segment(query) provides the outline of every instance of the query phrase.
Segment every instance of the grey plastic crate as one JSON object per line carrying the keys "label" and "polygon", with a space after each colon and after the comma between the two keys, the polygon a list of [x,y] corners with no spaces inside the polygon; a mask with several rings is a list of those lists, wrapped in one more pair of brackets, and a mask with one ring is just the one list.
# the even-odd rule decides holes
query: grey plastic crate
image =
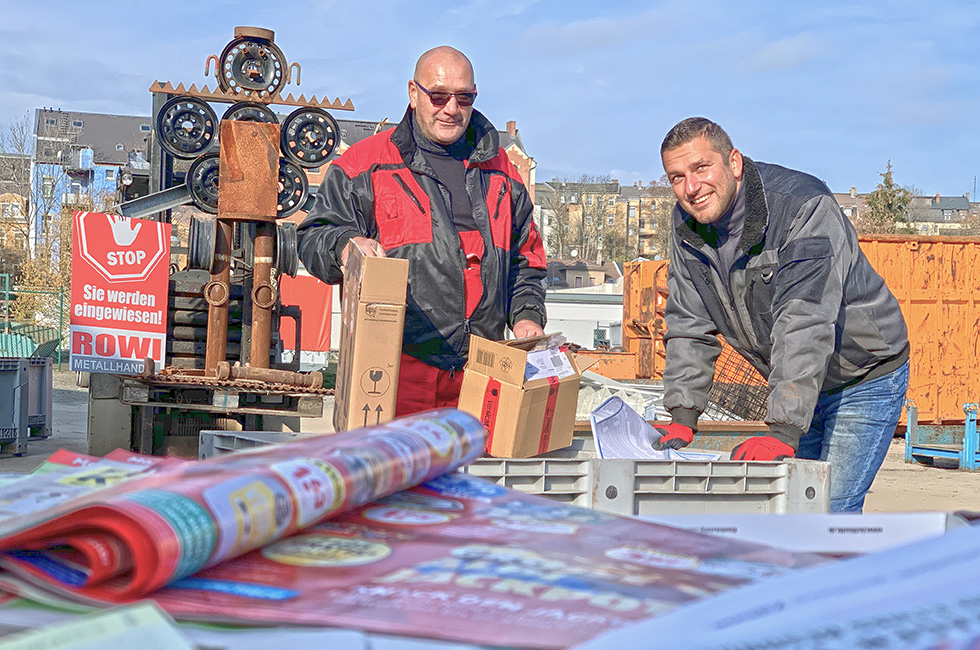
{"label": "grey plastic crate", "polygon": [[[529,459],[480,458],[460,470],[518,491],[546,496],[562,502],[622,515],[684,514],[825,513],[829,511],[829,462],[799,459],[774,462],[720,461],[667,461],[600,459],[596,457],[591,435],[576,435],[570,447]],[[304,433],[201,431],[200,458],[230,453],[236,450],[295,440]]]}
{"label": "grey plastic crate", "polygon": [[19,456],[25,452],[30,431],[29,416],[29,364],[27,358],[0,357],[0,448]]}
{"label": "grey plastic crate", "polygon": [[28,424],[31,430],[29,435],[45,438],[49,437],[52,432],[53,376],[53,360],[49,357],[27,357],[28,367]]}
{"label": "grey plastic crate", "polygon": [[462,471],[520,491],[552,497],[561,501],[623,515],[681,514],[818,513],[829,512],[829,464],[821,461],[794,459],[779,462],[713,461],[646,461],[611,459],[569,460],[558,459],[508,459],[480,458]]}
{"label": "grey plastic crate", "polygon": [[[570,447],[529,459],[481,458],[462,470],[520,491],[552,497],[574,504],[622,515],[688,514],[815,513],[829,512],[830,465],[822,461],[795,459],[777,462],[717,461],[669,461],[602,459],[597,457],[591,433],[577,432]],[[699,434],[695,441],[699,450],[726,451],[727,444],[738,444],[746,439],[747,433],[720,432]],[[575,466],[563,464],[578,461]]]}
{"label": "grey plastic crate", "polygon": [[297,440],[310,435],[290,432],[254,431],[241,432],[218,430],[202,430],[199,435],[198,458],[203,459],[227,454],[236,451]]}

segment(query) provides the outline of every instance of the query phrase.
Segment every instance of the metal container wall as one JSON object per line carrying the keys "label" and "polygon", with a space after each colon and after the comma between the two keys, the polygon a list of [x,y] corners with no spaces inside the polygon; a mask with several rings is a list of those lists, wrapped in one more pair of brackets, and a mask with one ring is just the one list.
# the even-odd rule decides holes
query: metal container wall
{"label": "metal container wall", "polygon": [[911,350],[909,398],[917,405],[920,424],[964,420],[963,404],[980,399],[980,238],[941,236],[915,236],[875,235],[861,237],[861,246],[874,267],[882,276],[900,303],[908,327]]}
{"label": "metal container wall", "polygon": [[[899,301],[908,327],[911,350],[910,385],[908,396],[918,408],[920,423],[963,422],[963,404],[980,400],[980,238],[942,236],[862,235],[860,241],[863,250]],[[667,292],[667,261],[649,261],[627,264],[625,269],[623,346],[628,354],[636,355],[636,378],[662,378],[664,355],[662,336],[664,331],[663,313]]]}
{"label": "metal container wall", "polygon": [[635,355],[636,378],[662,378],[665,356],[663,334],[666,328],[664,317],[667,295],[667,275],[669,262],[664,260],[631,263],[624,265],[623,347],[628,354]]}

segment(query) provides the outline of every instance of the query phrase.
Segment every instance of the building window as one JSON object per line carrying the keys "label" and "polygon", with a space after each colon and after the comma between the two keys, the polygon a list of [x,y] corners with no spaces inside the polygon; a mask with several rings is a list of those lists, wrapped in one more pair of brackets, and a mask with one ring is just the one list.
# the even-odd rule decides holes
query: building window
{"label": "building window", "polygon": [[141,124],[139,129],[143,132],[148,132],[152,129],[151,128],[149,124]]}
{"label": "building window", "polygon": [[574,194],[570,196],[570,203],[575,204],[576,202],[576,194],[575,196]]}
{"label": "building window", "polygon": [[852,208],[850,207],[847,207],[843,208],[844,215],[850,218],[852,215]]}
{"label": "building window", "polygon": [[601,210],[604,206],[604,199],[603,197],[599,197],[598,200],[598,206]]}
{"label": "building window", "polygon": [[615,199],[614,197],[610,197],[608,200],[608,205],[611,207],[615,205]]}
{"label": "building window", "polygon": [[79,128],[83,128],[84,125],[82,120],[72,120],[72,127]]}
{"label": "building window", "polygon": [[608,217],[607,221],[607,225],[612,226],[615,224],[615,216],[610,214]]}
{"label": "building window", "polygon": [[638,223],[640,230],[643,230],[645,227],[645,219],[641,218]]}
{"label": "building window", "polygon": [[628,216],[633,219],[636,215],[636,206],[630,204],[628,212]]}
{"label": "building window", "polygon": [[116,177],[116,170],[114,169],[109,169],[105,170],[105,180],[108,181],[114,181]]}
{"label": "building window", "polygon": [[54,118],[52,118],[48,117],[50,118],[45,118],[45,125],[50,126],[56,126],[58,121]]}
{"label": "building window", "polygon": [[943,214],[944,220],[949,221],[952,217],[952,210],[943,210]]}
{"label": "building window", "polygon": [[49,201],[53,199],[54,191],[54,177],[51,175],[42,175],[42,196],[44,200]]}
{"label": "building window", "polygon": [[588,206],[592,206],[593,204],[593,196],[589,194],[586,198],[586,205]]}
{"label": "building window", "polygon": [[560,197],[560,202],[561,204],[565,204],[566,200],[566,196],[562,195]]}
{"label": "building window", "polygon": [[123,151],[124,149],[124,145],[120,143],[117,143],[115,147],[116,150],[119,151]]}
{"label": "building window", "polygon": [[591,215],[587,215],[586,218],[586,223],[587,225],[591,225],[593,221],[593,219]]}

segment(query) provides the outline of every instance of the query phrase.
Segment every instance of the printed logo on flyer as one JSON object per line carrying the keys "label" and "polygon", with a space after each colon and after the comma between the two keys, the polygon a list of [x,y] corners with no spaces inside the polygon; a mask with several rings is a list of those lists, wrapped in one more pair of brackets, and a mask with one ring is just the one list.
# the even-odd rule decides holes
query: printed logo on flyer
{"label": "printed logo on flyer", "polygon": [[374,507],[364,510],[361,514],[365,519],[382,523],[413,526],[420,525],[433,525],[446,523],[452,520],[455,516],[443,513],[386,506]]}
{"label": "printed logo on flyer", "polygon": [[296,496],[298,525],[304,527],[314,522],[329,512],[339,509],[343,502],[346,492],[343,478],[338,470],[326,462],[312,458],[298,458],[273,464],[271,469],[281,475]]}
{"label": "printed logo on flyer", "polygon": [[666,553],[655,549],[635,547],[618,547],[606,550],[605,555],[609,558],[657,568],[681,570],[697,568],[699,559],[693,556],[685,556]]}
{"label": "printed logo on flyer", "polygon": [[435,454],[441,458],[445,458],[450,455],[456,448],[455,443],[458,437],[456,432],[452,428],[446,427],[435,421],[417,420],[412,423],[411,431],[424,439],[431,447]]}
{"label": "printed logo on flyer", "polygon": [[423,484],[424,487],[444,496],[488,502],[500,497],[506,493],[506,489],[486,480],[459,473],[450,473],[431,480]]}
{"label": "printed logo on flyer", "polygon": [[219,522],[220,540],[216,557],[226,558],[233,553],[258,547],[279,535],[292,521],[293,501],[285,486],[272,478],[243,476],[220,483],[202,492],[203,498],[214,514],[215,521]]}
{"label": "printed logo on flyer", "polygon": [[387,557],[393,552],[389,545],[381,542],[328,534],[303,534],[284,539],[268,546],[261,551],[263,557],[271,561],[293,566],[338,567],[347,567],[374,563]]}
{"label": "printed logo on flyer", "polygon": [[410,491],[403,491],[385,497],[376,501],[376,503],[391,506],[405,508],[413,508],[421,510],[446,511],[461,511],[466,507],[459,501],[432,496]]}

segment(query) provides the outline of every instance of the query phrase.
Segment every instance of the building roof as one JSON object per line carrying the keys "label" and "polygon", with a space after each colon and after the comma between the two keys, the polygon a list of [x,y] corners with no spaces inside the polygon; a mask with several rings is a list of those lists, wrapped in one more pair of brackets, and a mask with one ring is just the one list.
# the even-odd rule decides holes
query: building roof
{"label": "building roof", "polygon": [[[38,137],[37,157],[39,162],[60,163],[68,153],[63,147],[88,147],[93,149],[95,164],[125,165],[129,163],[128,153],[133,150],[146,151],[145,142],[154,127],[152,118],[145,116],[127,116],[80,112],[41,108],[36,110],[35,133]],[[341,139],[348,147],[374,134],[378,126],[379,121],[337,119]],[[501,146],[505,148],[515,145],[526,154],[519,132],[512,136],[507,130],[498,131]],[[395,127],[398,123],[383,121],[382,131]],[[288,114],[277,114],[281,123]]]}
{"label": "building roof", "polygon": [[937,196],[932,199],[930,208],[934,209],[943,210],[970,210],[970,200],[965,196],[956,196],[952,197],[946,196]]}
{"label": "building roof", "polygon": [[36,110],[35,134],[38,138],[36,155],[39,162],[61,162],[72,148],[87,147],[93,149],[95,164],[122,165],[129,163],[129,152],[134,150],[143,151],[152,129],[152,119],[148,116],[127,116],[69,111],[41,108]]}

